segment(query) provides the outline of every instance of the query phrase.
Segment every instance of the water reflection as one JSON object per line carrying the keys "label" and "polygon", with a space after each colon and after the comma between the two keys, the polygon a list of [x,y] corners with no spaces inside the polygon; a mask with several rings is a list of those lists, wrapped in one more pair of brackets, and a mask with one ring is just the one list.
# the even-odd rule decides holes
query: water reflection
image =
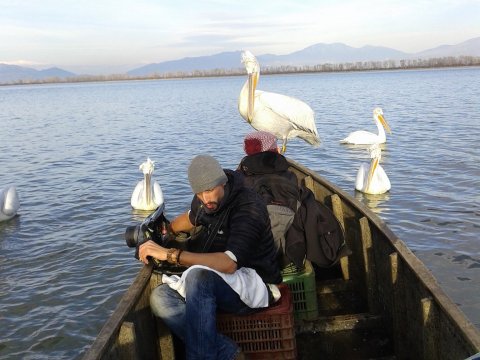
{"label": "water reflection", "polygon": [[13,240],[12,237],[19,233],[21,222],[20,215],[18,214],[12,218],[6,221],[0,222],[0,248],[4,249],[9,244],[9,240]]}
{"label": "water reflection", "polygon": [[[367,150],[373,144],[340,144],[344,147],[350,150],[358,151],[360,153]],[[387,148],[387,144],[385,143],[380,143],[382,144],[378,144],[383,153]]]}
{"label": "water reflection", "polygon": [[386,203],[390,199],[390,195],[388,192],[383,194],[366,194],[359,191],[355,190],[354,197],[360,202],[364,204],[370,208],[373,212],[379,215],[383,212],[390,209],[382,203]]}
{"label": "water reflection", "polygon": [[144,210],[132,209],[131,212],[131,219],[136,222],[141,222],[148,216],[156,210]]}

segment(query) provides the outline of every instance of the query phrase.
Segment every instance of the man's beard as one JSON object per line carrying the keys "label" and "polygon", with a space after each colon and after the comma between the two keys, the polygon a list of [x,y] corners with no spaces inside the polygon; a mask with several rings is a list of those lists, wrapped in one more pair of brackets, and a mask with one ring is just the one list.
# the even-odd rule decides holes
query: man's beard
{"label": "man's beard", "polygon": [[213,213],[218,210],[219,204],[216,202],[209,202],[205,204],[204,203],[204,208],[207,213]]}

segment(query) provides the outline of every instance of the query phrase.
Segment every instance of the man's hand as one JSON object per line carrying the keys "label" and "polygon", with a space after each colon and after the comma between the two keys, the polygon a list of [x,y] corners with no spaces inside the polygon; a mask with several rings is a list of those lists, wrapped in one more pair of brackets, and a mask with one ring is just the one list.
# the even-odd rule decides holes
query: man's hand
{"label": "man's hand", "polygon": [[139,248],[139,260],[143,262],[144,264],[148,264],[148,257],[150,256],[155,258],[161,261],[165,261],[167,258],[167,249],[159,245],[151,240],[150,240],[142,244]]}

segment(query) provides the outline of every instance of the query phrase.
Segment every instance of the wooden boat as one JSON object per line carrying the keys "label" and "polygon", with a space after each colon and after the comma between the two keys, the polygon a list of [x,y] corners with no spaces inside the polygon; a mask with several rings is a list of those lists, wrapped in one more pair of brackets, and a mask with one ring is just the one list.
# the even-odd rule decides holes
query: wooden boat
{"label": "wooden boat", "polygon": [[[316,272],[316,291],[318,303],[318,315],[313,319],[295,321],[296,345],[299,359],[360,359],[364,358],[401,359],[464,359],[480,352],[480,333],[443,291],[426,267],[386,225],[379,217],[348,194],[298,163],[289,160],[293,172],[314,192],[316,199],[330,207],[344,227],[348,245],[353,253],[342,259],[338,267]],[[151,314],[149,306],[150,291],[161,282],[160,275],[152,271],[152,266],[144,266],[86,354],[83,359],[178,359],[178,347],[167,328]]]}

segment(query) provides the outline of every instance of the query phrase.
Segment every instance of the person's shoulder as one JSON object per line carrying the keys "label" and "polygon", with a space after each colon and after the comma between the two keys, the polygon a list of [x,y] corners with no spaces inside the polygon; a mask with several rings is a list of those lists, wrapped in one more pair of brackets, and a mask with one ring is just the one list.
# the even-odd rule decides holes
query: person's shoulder
{"label": "person's shoulder", "polygon": [[267,207],[265,201],[259,193],[253,189],[248,187],[244,187],[242,190],[243,194],[242,199],[243,197],[243,202],[248,206],[255,208],[259,211],[263,209],[266,211]]}
{"label": "person's shoulder", "polygon": [[225,174],[226,173],[230,188],[231,188],[233,192],[237,192],[239,188],[243,186],[244,182],[245,175],[244,174],[241,170],[237,169],[236,170],[224,169]]}
{"label": "person's shoulder", "polygon": [[243,164],[244,166],[244,163],[248,161],[249,157],[248,155],[246,156],[244,156],[240,161],[238,166],[236,170],[241,170],[242,166]]}

